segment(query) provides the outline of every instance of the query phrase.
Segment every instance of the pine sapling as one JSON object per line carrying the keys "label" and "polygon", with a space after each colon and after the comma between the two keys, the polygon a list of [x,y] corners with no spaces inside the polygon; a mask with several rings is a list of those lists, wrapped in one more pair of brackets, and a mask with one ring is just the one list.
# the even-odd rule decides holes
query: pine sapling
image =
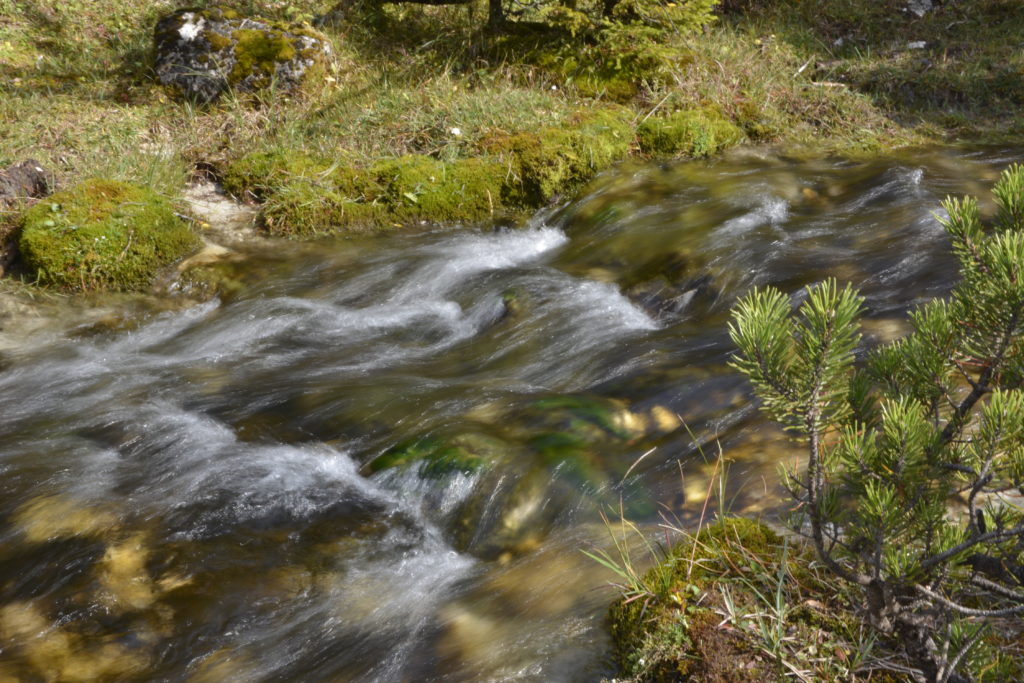
{"label": "pine sapling", "polygon": [[[961,278],[949,297],[928,302],[910,314],[911,332],[903,339],[859,355],[862,296],[830,279],[808,289],[806,299],[793,314],[788,297],[772,287],[752,291],[735,306],[730,332],[738,351],[731,363],[751,380],[764,411],[807,445],[806,470],[786,472],[786,484],[798,504],[798,530],[808,535],[820,561],[839,578],[858,587],[864,617],[883,635],[902,645],[919,681],[971,681],[978,670],[985,632],[997,619],[1024,613],[1024,394],[1024,166],[1006,169],[992,192],[999,211],[990,227],[983,227],[977,202],[972,198],[945,200],[942,222],[951,239]],[[999,670],[998,653],[987,658],[988,675]]]}

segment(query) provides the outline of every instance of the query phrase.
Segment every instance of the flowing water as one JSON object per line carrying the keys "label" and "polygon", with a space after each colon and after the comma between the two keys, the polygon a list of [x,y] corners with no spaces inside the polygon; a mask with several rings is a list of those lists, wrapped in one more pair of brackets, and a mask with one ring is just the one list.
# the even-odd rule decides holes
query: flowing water
{"label": "flowing water", "polygon": [[489,226],[256,249],[241,263],[231,265],[223,296],[174,311],[132,317],[109,329],[81,329],[6,350],[0,377],[0,676],[26,680],[595,680],[612,675],[601,617],[614,592],[602,587],[611,575],[579,550],[608,546],[600,511],[620,510],[641,525],[694,523],[705,510],[719,447],[729,460],[728,505],[751,514],[778,508],[774,467],[797,453],[751,408],[746,384],[728,368],[727,310],[753,285],[775,284],[799,299],[800,287],[833,275],[858,285],[869,300],[865,331],[871,343],[900,336],[907,307],[949,290],[955,269],[935,213],[946,194],[985,193],[1003,166],[1020,158],[1019,150],[944,151],[866,162],[790,161],[752,155],[709,164],[623,168],[597,181],[579,198],[513,229]]}

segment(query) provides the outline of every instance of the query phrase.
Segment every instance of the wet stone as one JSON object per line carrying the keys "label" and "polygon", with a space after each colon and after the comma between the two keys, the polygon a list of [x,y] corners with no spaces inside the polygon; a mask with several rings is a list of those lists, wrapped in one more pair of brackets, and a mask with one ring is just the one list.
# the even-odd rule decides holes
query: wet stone
{"label": "wet stone", "polygon": [[52,540],[81,536],[92,537],[102,536],[117,529],[118,519],[108,511],[93,507],[87,507],[68,498],[57,496],[37,498],[20,507],[15,513],[14,520],[23,533],[26,541],[33,543],[40,543]]}

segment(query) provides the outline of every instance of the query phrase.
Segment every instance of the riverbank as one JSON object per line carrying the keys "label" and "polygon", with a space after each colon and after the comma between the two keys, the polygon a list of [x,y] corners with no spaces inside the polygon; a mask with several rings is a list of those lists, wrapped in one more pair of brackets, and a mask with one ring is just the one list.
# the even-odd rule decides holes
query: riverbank
{"label": "riverbank", "polygon": [[[1006,2],[951,3],[918,16],[896,2],[726,3],[717,19],[695,34],[627,23],[586,38],[524,16],[499,33],[485,28],[481,7],[392,5],[319,28],[332,40],[336,62],[322,83],[301,93],[230,97],[203,107],[175,100],[151,78],[151,31],[156,18],[176,4],[104,1],[47,7],[7,2],[0,21],[1,119],[6,130],[0,165],[35,157],[66,187],[93,176],[147,186],[177,201],[196,172],[227,180],[228,189],[245,200],[263,202],[260,224],[276,234],[310,236],[347,228],[392,227],[428,221],[454,222],[504,218],[571,194],[597,172],[627,157],[685,158],[715,155],[736,144],[769,144],[799,155],[871,155],[896,147],[938,142],[999,142],[1019,135],[1024,125],[1017,110],[1024,100],[1019,49],[1024,21]],[[311,21],[326,9],[323,2],[234,3],[238,9],[288,21]],[[16,234],[18,208],[3,212],[4,235]]]}

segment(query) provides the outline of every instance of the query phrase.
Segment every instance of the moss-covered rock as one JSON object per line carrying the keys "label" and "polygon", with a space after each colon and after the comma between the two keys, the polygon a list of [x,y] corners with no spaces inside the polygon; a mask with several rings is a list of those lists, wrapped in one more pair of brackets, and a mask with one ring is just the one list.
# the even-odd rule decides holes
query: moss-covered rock
{"label": "moss-covered rock", "polygon": [[371,228],[394,227],[423,222],[454,223],[479,221],[512,211],[539,207],[559,194],[577,189],[600,171],[628,155],[633,142],[632,113],[624,107],[605,107],[576,114],[564,126],[491,137],[483,142],[480,156],[444,161],[425,155],[408,155],[361,165],[346,159],[327,159],[299,152],[272,150],[251,153],[226,165],[221,172],[225,189],[237,196],[264,200],[260,222],[271,233],[304,237]]}
{"label": "moss-covered rock", "polygon": [[445,162],[423,155],[411,155],[385,160],[363,167],[341,160],[330,161],[305,155],[271,151],[251,154],[229,164],[223,171],[223,186],[235,195],[266,200],[261,212],[261,222],[268,231],[275,234],[304,237],[362,229],[388,227],[415,222],[464,222],[485,219],[504,209],[503,193],[506,171],[498,160],[486,156]]}
{"label": "moss-covered rock", "polygon": [[226,165],[221,171],[221,183],[225,190],[241,199],[253,199],[261,201],[282,187],[293,181],[323,182],[330,173],[332,166],[330,161],[293,151],[274,150],[255,152],[244,156]]}
{"label": "moss-covered rock", "polygon": [[682,155],[692,157],[706,157],[741,141],[745,135],[741,129],[718,113],[707,109],[678,111],[666,117],[649,119],[638,126],[637,135],[641,150],[648,154],[663,155]]}
{"label": "moss-covered rock", "polygon": [[242,17],[232,10],[214,7],[206,9],[182,9],[160,19],[155,28],[156,73],[159,81],[189,99],[205,103],[214,101],[226,91],[247,92],[264,89],[273,84],[283,91],[290,91],[319,76],[323,77],[331,51],[327,38],[306,25],[287,25],[261,18]]}
{"label": "moss-covered rock", "polygon": [[484,149],[507,161],[508,174],[503,187],[504,200],[512,206],[533,207],[542,205],[561,193],[577,189],[596,174],[628,155],[633,142],[632,112],[624,107],[606,107],[575,114],[564,126],[544,128],[538,131],[499,136],[484,142]]}
{"label": "moss-covered rock", "polygon": [[22,259],[40,282],[74,290],[114,289],[129,290],[143,288],[151,282],[158,269],[178,259],[199,245],[199,240],[186,223],[176,216],[170,203],[164,198],[147,189],[112,180],[90,179],[35,206],[25,213],[19,245]]}
{"label": "moss-covered rock", "polygon": [[[387,227],[391,225],[389,207],[378,197],[368,196],[360,191],[351,191],[353,186],[338,187],[328,183],[320,183],[301,180],[287,183],[270,196],[261,209],[259,217],[260,223],[265,230],[275,235],[305,238],[341,232],[349,232],[362,229]],[[359,175],[356,181],[369,181],[371,176]],[[356,186],[365,182],[356,182]]]}

